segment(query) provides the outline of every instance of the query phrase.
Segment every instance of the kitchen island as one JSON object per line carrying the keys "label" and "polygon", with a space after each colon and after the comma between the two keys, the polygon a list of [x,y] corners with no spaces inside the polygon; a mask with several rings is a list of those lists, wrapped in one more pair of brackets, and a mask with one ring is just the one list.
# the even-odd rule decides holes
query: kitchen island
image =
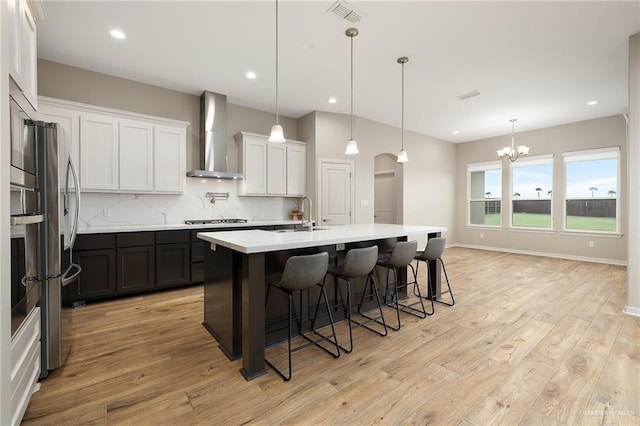
{"label": "kitchen island", "polygon": [[[266,343],[273,343],[283,339],[283,335],[277,331],[283,324],[284,302],[265,309],[265,278],[282,271],[288,257],[327,251],[332,262],[339,262],[349,249],[377,245],[380,251],[391,250],[396,242],[420,236],[431,238],[439,236],[447,229],[443,227],[382,224],[358,224],[331,227],[312,231],[289,232],[256,230],[197,233],[198,238],[211,243],[211,250],[205,250],[204,319],[203,325],[219,343],[219,347],[230,360],[242,357],[241,373],[248,381],[265,373],[264,355]],[[299,308],[299,314],[308,319],[317,298],[308,296]],[[440,286],[440,266],[433,262],[430,272],[438,294]],[[338,290],[334,283],[327,283],[328,292],[333,292],[332,302],[337,302]],[[406,271],[402,278],[406,281]]]}

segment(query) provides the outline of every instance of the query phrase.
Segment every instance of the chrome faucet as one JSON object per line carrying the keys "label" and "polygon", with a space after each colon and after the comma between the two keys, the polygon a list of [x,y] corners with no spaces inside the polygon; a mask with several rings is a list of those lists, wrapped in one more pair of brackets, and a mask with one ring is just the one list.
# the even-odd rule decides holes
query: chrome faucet
{"label": "chrome faucet", "polygon": [[[304,196],[301,201],[300,205],[300,209],[303,214],[302,218],[302,222],[301,224],[302,226],[306,226],[308,231],[312,231],[313,230],[312,209],[312,202],[310,198],[306,196]],[[304,217],[304,203],[306,199],[308,202],[308,220],[305,224]]]}

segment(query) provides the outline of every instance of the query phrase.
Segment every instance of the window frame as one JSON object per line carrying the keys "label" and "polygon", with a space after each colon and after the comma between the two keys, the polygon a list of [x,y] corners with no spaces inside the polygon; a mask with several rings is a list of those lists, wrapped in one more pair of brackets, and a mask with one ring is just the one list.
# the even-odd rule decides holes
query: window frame
{"label": "window frame", "polygon": [[[620,213],[621,197],[620,193],[621,175],[621,150],[620,146],[610,146],[612,147],[597,148],[585,150],[562,152],[563,182],[562,219],[562,232],[574,234],[593,234],[615,236],[620,235]],[[617,162],[616,173],[616,186],[617,190],[616,195],[616,229],[613,231],[604,231],[584,229],[571,229],[567,228],[567,200],[580,199],[573,197],[567,197],[567,163],[605,160],[614,158]]]}
{"label": "window frame", "polygon": [[[531,156],[526,158],[522,158],[510,163],[509,172],[509,230],[526,231],[554,232],[554,209],[553,196],[555,192],[554,190],[554,154],[543,154],[541,155]],[[514,210],[513,206],[514,196],[514,169],[538,165],[551,165],[551,185],[552,195],[550,199],[550,227],[536,227],[518,226],[513,224],[513,218]]]}
{"label": "window frame", "polygon": [[[467,194],[466,221],[467,227],[480,228],[503,229],[503,219],[502,215],[503,211],[503,199],[502,195],[504,187],[503,166],[503,162],[500,160],[496,160],[487,162],[471,163],[467,164],[467,177],[466,181],[467,187]],[[471,198],[471,173],[490,170],[500,170],[500,193],[497,199],[500,204],[500,222],[498,225],[482,224],[471,224],[471,202],[486,202],[488,198]]]}

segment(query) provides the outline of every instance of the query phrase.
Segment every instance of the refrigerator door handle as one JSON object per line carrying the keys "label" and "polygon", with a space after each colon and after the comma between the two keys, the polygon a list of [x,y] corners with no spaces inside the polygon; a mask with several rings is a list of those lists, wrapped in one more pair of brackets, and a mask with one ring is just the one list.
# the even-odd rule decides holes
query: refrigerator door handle
{"label": "refrigerator door handle", "polygon": [[41,223],[44,221],[44,216],[40,214],[23,214],[19,215],[15,215],[10,217],[10,225],[12,226],[27,225]]}
{"label": "refrigerator door handle", "polygon": [[40,281],[40,278],[37,276],[30,276],[24,275],[21,280],[21,284],[25,287],[27,287],[30,281],[31,282]]}
{"label": "refrigerator door handle", "polygon": [[[63,287],[71,283],[76,280],[76,279],[82,271],[82,270],[81,266],[75,263],[71,263],[67,268],[61,275],[61,283],[62,287]],[[77,270],[70,276],[67,275],[75,268]]]}
{"label": "refrigerator door handle", "polygon": [[78,228],[79,217],[80,201],[80,195],[79,180],[75,168],[71,159],[69,156],[67,165],[66,178],[64,198],[65,203],[64,207],[65,211],[65,215],[68,211],[67,200],[69,189],[69,171],[73,177],[75,194],[75,215],[73,221],[70,239],[68,246],[64,249],[72,249],[74,245],[77,234]]}

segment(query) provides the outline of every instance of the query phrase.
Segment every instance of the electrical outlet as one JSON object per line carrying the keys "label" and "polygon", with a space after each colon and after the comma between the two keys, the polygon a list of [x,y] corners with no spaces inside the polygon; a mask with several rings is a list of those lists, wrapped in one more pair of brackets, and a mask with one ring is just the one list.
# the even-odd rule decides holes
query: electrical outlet
{"label": "electrical outlet", "polygon": [[369,205],[369,204],[368,200],[366,200],[362,199],[360,202],[361,207],[368,207]]}
{"label": "electrical outlet", "polygon": [[484,233],[480,233],[480,235],[479,235],[482,240],[484,237]]}
{"label": "electrical outlet", "polygon": [[336,246],[336,251],[341,251],[345,250],[345,243],[337,243]]}
{"label": "electrical outlet", "polygon": [[593,241],[589,241],[588,243],[588,247],[593,248],[595,247],[595,242]]}
{"label": "electrical outlet", "polygon": [[111,209],[107,208],[103,209],[103,216],[106,218],[110,218],[111,216]]}

